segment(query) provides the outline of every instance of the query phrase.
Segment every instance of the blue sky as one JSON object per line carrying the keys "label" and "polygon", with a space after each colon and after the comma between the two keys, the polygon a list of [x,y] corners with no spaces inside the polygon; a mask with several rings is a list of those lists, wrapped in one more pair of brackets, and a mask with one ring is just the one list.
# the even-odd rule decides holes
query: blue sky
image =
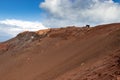
{"label": "blue sky", "polygon": [[4,19],[8,18],[6,19],[11,18],[17,19],[28,20],[40,20],[41,19],[40,16],[41,18],[40,14],[42,13],[42,11],[39,7],[40,2],[43,2],[45,0],[0,0],[0,19]]}
{"label": "blue sky", "polygon": [[3,41],[4,41],[16,36],[19,33],[27,30],[32,31],[36,31],[41,29],[45,29],[53,27],[63,27],[72,25],[79,26],[83,26],[87,24],[94,25],[104,24],[120,22],[120,0],[0,0],[0,42]]}
{"label": "blue sky", "polygon": [[[41,9],[39,8],[39,4],[42,2],[44,2],[44,0],[0,0],[0,21],[1,19],[5,19],[8,18],[6,19],[11,18],[17,19],[28,20],[33,20],[31,21],[36,20],[42,20],[43,9]],[[120,2],[120,0],[113,0],[116,2]]]}
{"label": "blue sky", "polygon": [[114,1],[119,3],[120,1],[120,0],[114,0]]}

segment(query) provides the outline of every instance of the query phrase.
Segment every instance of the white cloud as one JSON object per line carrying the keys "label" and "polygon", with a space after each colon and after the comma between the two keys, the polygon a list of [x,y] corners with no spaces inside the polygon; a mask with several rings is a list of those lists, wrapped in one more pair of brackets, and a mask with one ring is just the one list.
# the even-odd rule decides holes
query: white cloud
{"label": "white cloud", "polygon": [[25,31],[36,31],[42,29],[47,29],[47,27],[45,27],[42,23],[38,22],[25,21],[12,19],[8,19],[0,21],[0,30],[1,32],[0,33],[3,35],[0,35],[1,38],[8,39],[8,38],[16,36],[18,33]]}
{"label": "white cloud", "polygon": [[71,25],[79,25],[77,26],[81,25],[90,24],[94,25],[99,24],[115,22],[119,22],[120,20],[120,4],[118,3],[116,3],[112,0],[45,0],[44,2],[40,3],[40,8],[44,9],[48,12],[45,14],[47,14],[44,24],[47,26],[53,27],[57,27]]}

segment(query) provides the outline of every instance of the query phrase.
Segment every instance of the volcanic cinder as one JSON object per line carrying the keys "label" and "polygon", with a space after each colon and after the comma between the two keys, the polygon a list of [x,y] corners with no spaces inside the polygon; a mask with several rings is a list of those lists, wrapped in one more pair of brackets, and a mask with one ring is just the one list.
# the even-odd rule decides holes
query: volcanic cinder
{"label": "volcanic cinder", "polygon": [[16,37],[4,42],[0,42],[0,80],[120,80],[120,23],[113,23],[115,24],[98,25],[100,26],[90,27],[74,27],[74,26],[63,28],[58,28],[42,30],[36,32],[32,32],[26,31],[17,35]]}

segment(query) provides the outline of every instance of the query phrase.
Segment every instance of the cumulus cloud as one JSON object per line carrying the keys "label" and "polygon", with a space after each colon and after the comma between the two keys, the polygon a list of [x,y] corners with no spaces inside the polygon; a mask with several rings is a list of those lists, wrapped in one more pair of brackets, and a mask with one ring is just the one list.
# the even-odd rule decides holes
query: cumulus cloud
{"label": "cumulus cloud", "polygon": [[8,19],[0,21],[0,41],[3,40],[5,40],[11,37],[13,37],[17,35],[19,33],[25,31],[36,31],[42,29],[47,29],[47,27],[45,27],[42,23],[38,22],[25,21],[12,19]]}
{"label": "cumulus cloud", "polygon": [[41,8],[47,11],[46,15],[47,15],[44,23],[46,26],[55,27],[60,27],[70,25],[75,25],[79,26],[87,24],[95,25],[98,24],[108,23],[115,22],[119,22],[120,20],[120,4],[115,2],[112,0],[45,0],[44,2],[40,3],[40,8]]}

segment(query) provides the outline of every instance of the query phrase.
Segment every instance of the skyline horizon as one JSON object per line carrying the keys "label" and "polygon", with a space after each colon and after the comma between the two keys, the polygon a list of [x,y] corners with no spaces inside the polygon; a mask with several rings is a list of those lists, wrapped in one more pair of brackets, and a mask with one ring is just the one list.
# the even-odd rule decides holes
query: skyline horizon
{"label": "skyline horizon", "polygon": [[64,27],[72,25],[77,26],[82,26],[88,24],[93,26],[101,24],[116,23],[120,22],[119,15],[120,17],[120,10],[119,12],[120,6],[120,1],[118,0],[88,0],[84,1],[80,0],[72,1],[74,0],[11,0],[13,1],[7,0],[1,0],[0,3],[0,31],[1,29],[0,36],[0,42],[3,41],[7,40],[13,37],[19,33],[25,30],[33,31],[36,30],[50,28],[55,28]]}

